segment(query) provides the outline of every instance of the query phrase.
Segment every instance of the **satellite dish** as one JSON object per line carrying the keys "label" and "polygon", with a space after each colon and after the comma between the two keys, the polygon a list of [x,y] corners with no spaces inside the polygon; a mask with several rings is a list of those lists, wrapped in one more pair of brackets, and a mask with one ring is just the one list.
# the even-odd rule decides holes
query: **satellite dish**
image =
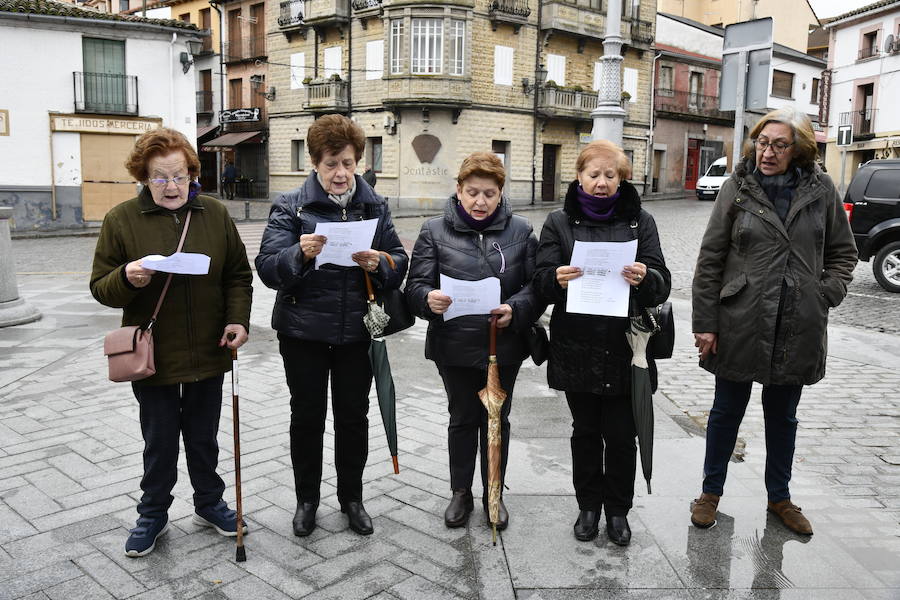
{"label": "satellite dish", "polygon": [[894,35],[888,34],[885,39],[884,52],[889,53],[893,52],[894,48],[893,49],[895,39]]}

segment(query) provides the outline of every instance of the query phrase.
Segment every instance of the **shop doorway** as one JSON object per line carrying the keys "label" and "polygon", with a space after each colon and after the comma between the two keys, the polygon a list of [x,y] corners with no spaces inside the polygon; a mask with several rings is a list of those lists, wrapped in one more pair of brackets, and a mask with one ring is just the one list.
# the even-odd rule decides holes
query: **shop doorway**
{"label": "shop doorway", "polygon": [[135,137],[127,135],[92,134],[82,133],[80,137],[81,144],[82,178],[82,208],[84,221],[101,221],[109,210],[116,205],[136,195],[136,183],[126,169],[124,163],[134,145]]}
{"label": "shop doorway", "polygon": [[558,166],[558,161],[560,145],[543,144],[543,149],[541,199],[544,202],[553,202],[557,200],[558,194],[557,192],[559,175]]}
{"label": "shop doorway", "polygon": [[697,180],[699,176],[700,150],[700,139],[688,139],[688,150],[686,159],[685,174],[685,181],[684,188],[687,190],[695,190]]}

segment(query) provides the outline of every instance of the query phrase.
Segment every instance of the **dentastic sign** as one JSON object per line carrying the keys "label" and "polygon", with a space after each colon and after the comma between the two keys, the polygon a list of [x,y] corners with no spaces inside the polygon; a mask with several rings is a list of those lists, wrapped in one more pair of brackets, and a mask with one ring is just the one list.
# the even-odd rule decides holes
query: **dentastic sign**
{"label": "dentastic sign", "polygon": [[121,134],[141,134],[161,126],[161,121],[154,121],[104,118],[58,115],[51,115],[51,131],[64,131]]}

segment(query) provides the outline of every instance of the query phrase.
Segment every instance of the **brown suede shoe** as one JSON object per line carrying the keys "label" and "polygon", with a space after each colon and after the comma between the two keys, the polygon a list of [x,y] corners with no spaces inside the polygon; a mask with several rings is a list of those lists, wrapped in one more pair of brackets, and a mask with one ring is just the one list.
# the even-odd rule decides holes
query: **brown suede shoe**
{"label": "brown suede shoe", "polygon": [[790,498],[776,503],[768,502],[767,510],[777,515],[788,529],[802,535],[812,535],[813,531],[810,522],[802,515],[800,507],[791,503]]}
{"label": "brown suede shoe", "polygon": [[691,521],[694,526],[701,528],[708,528],[712,526],[716,523],[717,507],[721,496],[707,493],[702,493],[700,497],[692,502],[691,509]]}

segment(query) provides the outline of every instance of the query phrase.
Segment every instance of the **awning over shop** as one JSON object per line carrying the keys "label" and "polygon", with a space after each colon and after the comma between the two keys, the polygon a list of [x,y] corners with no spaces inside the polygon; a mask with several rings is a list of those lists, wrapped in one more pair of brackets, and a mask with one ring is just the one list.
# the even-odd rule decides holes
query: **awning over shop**
{"label": "awning over shop", "polygon": [[212,125],[208,126],[201,126],[197,128],[197,140],[203,142],[212,133],[217,129],[218,125]]}
{"label": "awning over shop", "polygon": [[261,132],[257,131],[251,131],[249,132],[239,132],[227,133],[208,142],[203,145],[203,151],[216,151],[222,148],[235,146],[242,143],[256,143],[260,142],[262,137]]}

